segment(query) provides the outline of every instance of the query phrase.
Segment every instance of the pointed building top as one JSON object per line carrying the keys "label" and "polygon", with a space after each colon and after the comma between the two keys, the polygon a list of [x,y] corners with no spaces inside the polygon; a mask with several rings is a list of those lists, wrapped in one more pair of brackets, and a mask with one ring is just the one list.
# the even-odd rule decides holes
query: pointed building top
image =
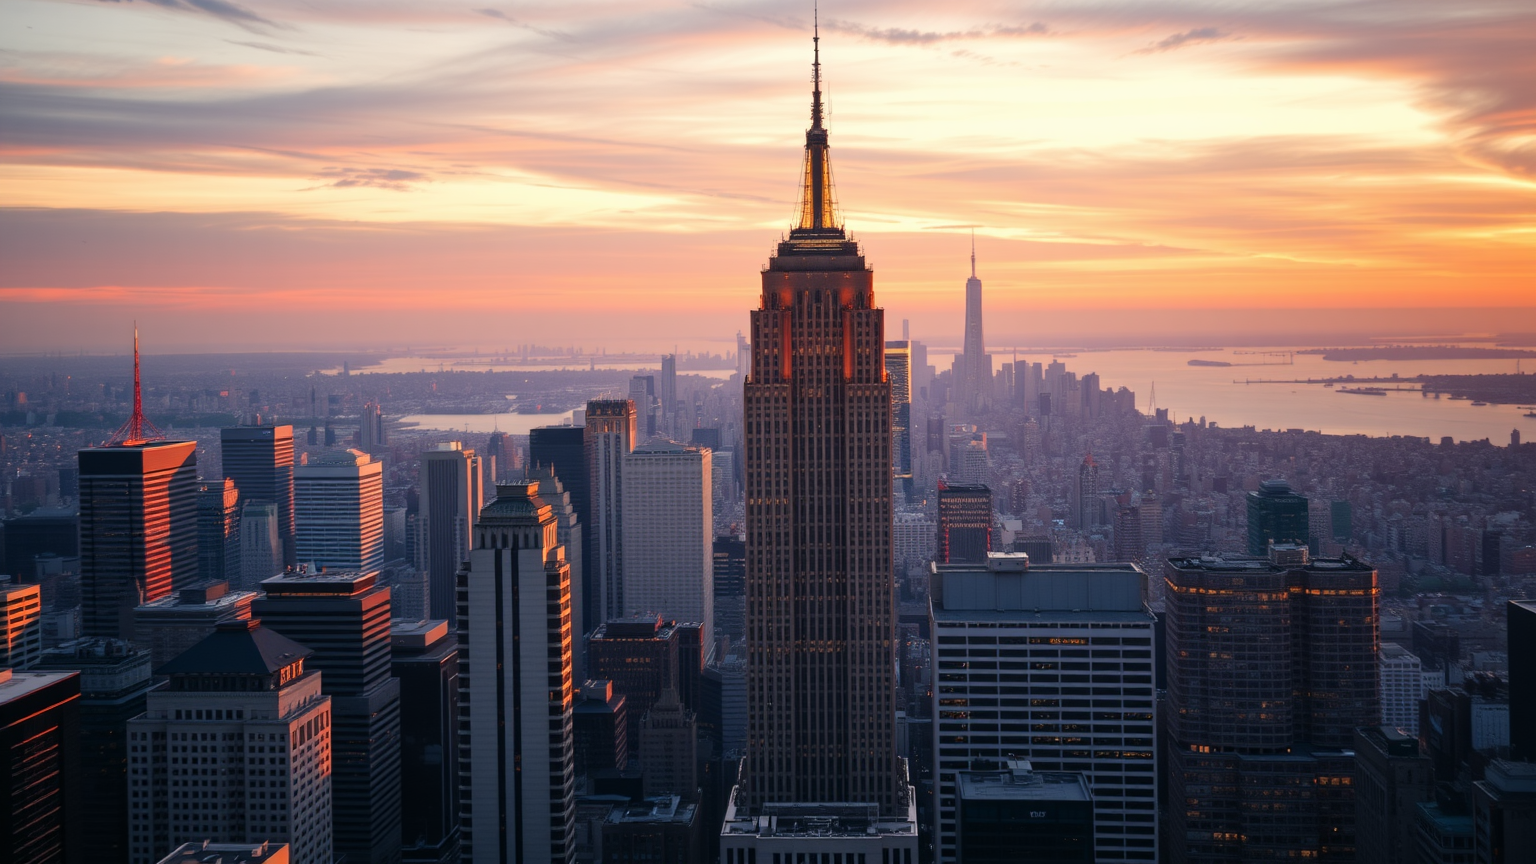
{"label": "pointed building top", "polygon": [[973,227],[971,239],[972,241],[971,246],[972,246],[970,259],[971,263],[971,278],[976,280],[976,264],[975,241],[975,232]]}
{"label": "pointed building top", "polygon": [[810,232],[825,236],[842,236],[842,226],[838,218],[828,153],[828,136],[824,124],[819,55],[819,11],[813,25],[813,86],[810,127],[806,133],[806,151],[799,216],[792,234],[804,235]]}
{"label": "pointed building top", "polygon": [[108,443],[114,445],[134,446],[165,438],[161,431],[143,415],[140,372],[138,331],[135,323],[134,329],[133,376],[133,407],[129,418],[114,434]]}

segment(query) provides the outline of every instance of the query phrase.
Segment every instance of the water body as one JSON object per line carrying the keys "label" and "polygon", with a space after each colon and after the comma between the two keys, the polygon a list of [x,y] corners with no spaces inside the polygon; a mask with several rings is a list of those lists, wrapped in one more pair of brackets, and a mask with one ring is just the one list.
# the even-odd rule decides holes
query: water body
{"label": "water body", "polygon": [[[1211,351],[1128,350],[1082,351],[1060,360],[1076,375],[1098,372],[1103,388],[1127,387],[1136,393],[1138,409],[1149,413],[1155,384],[1156,408],[1167,409],[1176,420],[1204,417],[1225,427],[1254,426],[1260,429],[1300,428],[1329,434],[1406,435],[1438,439],[1448,435],[1459,441],[1487,438],[1496,444],[1507,444],[1512,430],[1519,429],[1523,441],[1536,440],[1536,418],[1524,418],[1525,411],[1513,405],[1474,406],[1468,401],[1424,397],[1416,384],[1374,384],[1362,386],[1414,388],[1410,391],[1389,391],[1383,396],[1349,394],[1317,384],[1242,383],[1248,379],[1296,379],[1342,377],[1410,377],[1421,374],[1515,374],[1516,360],[1387,360],[1352,362],[1324,361],[1320,355],[1294,355],[1294,366],[1250,351],[1286,351],[1285,347]],[[1232,362],[1230,367],[1188,366],[1189,359]],[[1051,363],[1053,355],[1019,354],[1020,361]],[[994,367],[1012,360],[1011,352],[994,348]],[[1536,373],[1536,361],[1524,360],[1520,369]],[[947,365],[948,357],[935,358]]]}
{"label": "water body", "polygon": [[531,429],[544,426],[571,425],[574,415],[574,410],[561,413],[526,414],[522,413],[482,414],[415,414],[401,418],[402,422],[423,429],[488,434],[498,429],[511,435],[527,435]]}
{"label": "water body", "polygon": [[[352,375],[445,372],[455,371],[492,372],[543,372],[560,371],[579,372],[593,370],[659,374],[659,366],[648,366],[636,361],[593,363],[577,361],[518,364],[497,363],[478,358],[389,357],[371,365],[351,368]],[[679,376],[693,375],[720,380],[729,379],[734,373],[734,369],[693,370],[679,369]],[[327,375],[340,375],[343,371],[343,366],[319,371]]]}

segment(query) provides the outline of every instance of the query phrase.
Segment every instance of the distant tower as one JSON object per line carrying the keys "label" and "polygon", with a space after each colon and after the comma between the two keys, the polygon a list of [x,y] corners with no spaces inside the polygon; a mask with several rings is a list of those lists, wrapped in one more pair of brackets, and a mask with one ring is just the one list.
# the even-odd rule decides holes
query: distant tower
{"label": "distant tower", "polygon": [[198,580],[196,441],[167,441],[143,415],[139,371],[138,340],[135,332],[134,359],[134,405],[131,417],[106,445],[79,450],[81,588],[83,596],[82,623],[85,636],[131,639],[134,608]]}
{"label": "distant tower", "polygon": [[227,580],[239,582],[240,574],[239,495],[233,481],[227,478],[221,481],[208,481],[201,484],[198,501],[198,519],[199,579],[204,580]]}
{"label": "distant tower", "polygon": [[459,441],[440,444],[422,454],[420,465],[420,509],[417,525],[420,536],[416,544],[417,568],[428,573],[431,618],[455,623],[454,581],[457,570],[468,554],[473,521],[483,503],[482,472],[475,451],[464,448]]}
{"label": "distant tower", "polygon": [[1098,467],[1090,451],[1079,467],[1072,491],[1072,527],[1085,532],[1091,530],[1099,521],[1097,517],[1098,499]]}
{"label": "distant tower", "polygon": [[587,616],[597,624],[622,615],[625,609],[623,562],[623,467],[625,459],[636,444],[637,428],[636,404],[630,400],[600,400],[587,403],[585,434],[585,453],[588,475],[590,548],[593,554],[582,563],[588,568],[595,595]]}
{"label": "distant tower", "polygon": [[276,506],[282,563],[290,565],[297,561],[294,542],[293,483],[294,459],[293,429],[291,425],[241,426],[221,429],[222,464],[224,476],[233,480],[243,501],[259,500],[272,502]]}
{"label": "distant tower", "polygon": [[911,414],[912,406],[912,359],[909,341],[886,341],[885,346],[885,369],[891,389],[892,421],[892,466],[894,487],[901,489],[903,500],[909,500],[913,492],[913,472]]}
{"label": "distant tower", "polygon": [[663,430],[671,430],[673,417],[678,408],[677,401],[677,385],[676,354],[662,355],[660,374],[657,384],[657,395]]}
{"label": "distant tower", "polygon": [[382,566],[384,559],[383,465],[363,452],[351,449],[327,451],[295,470],[296,547],[299,561],[333,569],[373,571]]}
{"label": "distant tower", "polygon": [[959,400],[962,411],[973,412],[984,411],[989,405],[992,386],[992,359],[986,352],[983,325],[982,281],[976,276],[976,260],[973,231],[972,239],[971,274],[966,283],[966,311],[962,362],[963,380],[957,381],[961,396]]}

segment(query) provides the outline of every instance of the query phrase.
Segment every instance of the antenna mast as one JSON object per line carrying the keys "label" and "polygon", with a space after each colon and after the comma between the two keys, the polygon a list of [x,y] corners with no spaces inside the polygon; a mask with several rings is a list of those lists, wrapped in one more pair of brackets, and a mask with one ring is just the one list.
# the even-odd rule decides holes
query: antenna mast
{"label": "antenna mast", "polygon": [[162,440],[165,436],[158,428],[143,415],[138,332],[135,324],[134,332],[133,377],[133,406],[131,416],[114,434],[108,443],[115,445],[136,445],[155,440]]}

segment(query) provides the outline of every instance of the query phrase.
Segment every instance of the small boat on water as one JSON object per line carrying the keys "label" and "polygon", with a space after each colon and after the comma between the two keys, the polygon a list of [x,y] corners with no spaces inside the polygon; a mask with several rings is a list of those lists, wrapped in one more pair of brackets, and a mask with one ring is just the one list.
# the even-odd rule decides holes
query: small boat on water
{"label": "small boat on water", "polygon": [[1488,403],[1484,401],[1473,401],[1471,404],[1474,406],[1486,406]]}
{"label": "small boat on water", "polygon": [[1530,411],[1526,412],[1524,416],[1528,418],[1536,418],[1536,411]]}

